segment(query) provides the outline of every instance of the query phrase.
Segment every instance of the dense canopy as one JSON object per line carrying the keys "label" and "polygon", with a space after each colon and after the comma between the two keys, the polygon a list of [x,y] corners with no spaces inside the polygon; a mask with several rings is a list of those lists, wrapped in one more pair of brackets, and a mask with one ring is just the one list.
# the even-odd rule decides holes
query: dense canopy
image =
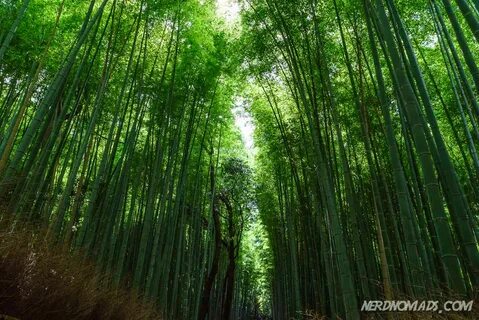
{"label": "dense canopy", "polygon": [[[0,224],[3,232],[15,233],[35,225],[32,237],[64,248],[63,255],[81,253],[82,259],[93,262],[102,286],[112,291],[123,289],[153,305],[162,319],[320,319],[394,318],[399,314],[361,311],[364,300],[471,300],[478,295],[479,275],[479,66],[479,1],[471,0],[167,0],[0,0]],[[0,312],[23,319],[57,319],[50,315],[33,314],[35,309],[10,308],[0,301]],[[79,307],[59,319],[94,319]],[[35,259],[22,272],[24,281],[9,288],[28,286],[28,271],[35,267]],[[33,293],[14,289],[18,301]],[[453,315],[473,319],[478,313],[471,311]],[[0,250],[3,263],[11,256]],[[0,300],[8,296],[0,288]]]}

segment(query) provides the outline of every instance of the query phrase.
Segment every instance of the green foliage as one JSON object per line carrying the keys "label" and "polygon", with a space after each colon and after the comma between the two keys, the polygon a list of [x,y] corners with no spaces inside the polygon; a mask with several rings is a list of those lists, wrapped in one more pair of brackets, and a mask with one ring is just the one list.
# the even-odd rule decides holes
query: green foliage
{"label": "green foliage", "polygon": [[[364,300],[409,297],[427,299],[456,295],[466,298],[475,296],[479,281],[478,222],[479,135],[478,6],[469,1],[343,0],[323,1],[241,0],[242,17],[232,22],[217,16],[221,1],[208,0],[164,1],[142,0],[0,0],[0,200],[5,210],[15,221],[10,228],[21,229],[21,221],[37,221],[47,228],[49,238],[96,261],[97,274],[112,274],[108,286],[138,290],[144,299],[154,303],[165,319],[291,319],[310,312],[345,319],[359,319],[359,303]],[[237,107],[254,118],[255,151],[244,146],[241,128],[237,128]]]}

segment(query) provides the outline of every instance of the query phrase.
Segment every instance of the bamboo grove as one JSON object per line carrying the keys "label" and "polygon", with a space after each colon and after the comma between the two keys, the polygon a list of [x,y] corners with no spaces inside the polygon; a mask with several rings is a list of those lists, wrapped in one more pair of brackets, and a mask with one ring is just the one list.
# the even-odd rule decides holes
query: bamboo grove
{"label": "bamboo grove", "polygon": [[[147,302],[153,302],[164,319],[310,319],[314,313],[334,319],[382,318],[382,314],[361,314],[362,301],[405,299],[431,300],[474,299],[479,283],[478,219],[479,209],[479,3],[475,0],[258,0],[226,1],[226,6],[241,6],[241,17],[230,23],[218,16],[218,8],[225,0],[0,0],[0,220],[9,222],[10,231],[21,229],[26,222],[43,225],[50,240],[93,261],[99,274],[109,274],[107,287],[129,289]],[[246,149],[232,109],[238,106],[254,120],[254,153]]]}

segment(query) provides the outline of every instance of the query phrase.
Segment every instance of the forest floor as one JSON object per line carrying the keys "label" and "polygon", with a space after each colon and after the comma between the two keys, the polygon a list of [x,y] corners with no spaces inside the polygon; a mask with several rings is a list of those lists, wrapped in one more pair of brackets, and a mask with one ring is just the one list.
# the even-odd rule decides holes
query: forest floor
{"label": "forest floor", "polygon": [[108,276],[99,276],[94,265],[84,259],[80,254],[71,252],[66,248],[52,244],[52,240],[47,240],[46,231],[33,231],[39,228],[29,227],[14,231],[3,220],[0,224],[0,319],[17,319],[54,320],[58,319],[79,320],[113,319],[120,320],[153,319],[162,319],[153,306],[142,301],[133,292],[113,288],[108,285]]}

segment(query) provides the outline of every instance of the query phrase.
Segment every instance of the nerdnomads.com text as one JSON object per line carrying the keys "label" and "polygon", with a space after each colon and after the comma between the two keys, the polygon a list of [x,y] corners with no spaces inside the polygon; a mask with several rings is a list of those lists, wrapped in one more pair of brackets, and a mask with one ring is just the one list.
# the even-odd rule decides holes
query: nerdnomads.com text
{"label": "nerdnomads.com text", "polygon": [[471,311],[473,306],[473,300],[469,301],[459,300],[454,301],[452,300],[441,302],[434,300],[423,301],[413,300],[370,300],[368,301],[364,301],[361,308],[361,311],[368,312],[435,312],[439,313],[446,312],[464,312]]}

